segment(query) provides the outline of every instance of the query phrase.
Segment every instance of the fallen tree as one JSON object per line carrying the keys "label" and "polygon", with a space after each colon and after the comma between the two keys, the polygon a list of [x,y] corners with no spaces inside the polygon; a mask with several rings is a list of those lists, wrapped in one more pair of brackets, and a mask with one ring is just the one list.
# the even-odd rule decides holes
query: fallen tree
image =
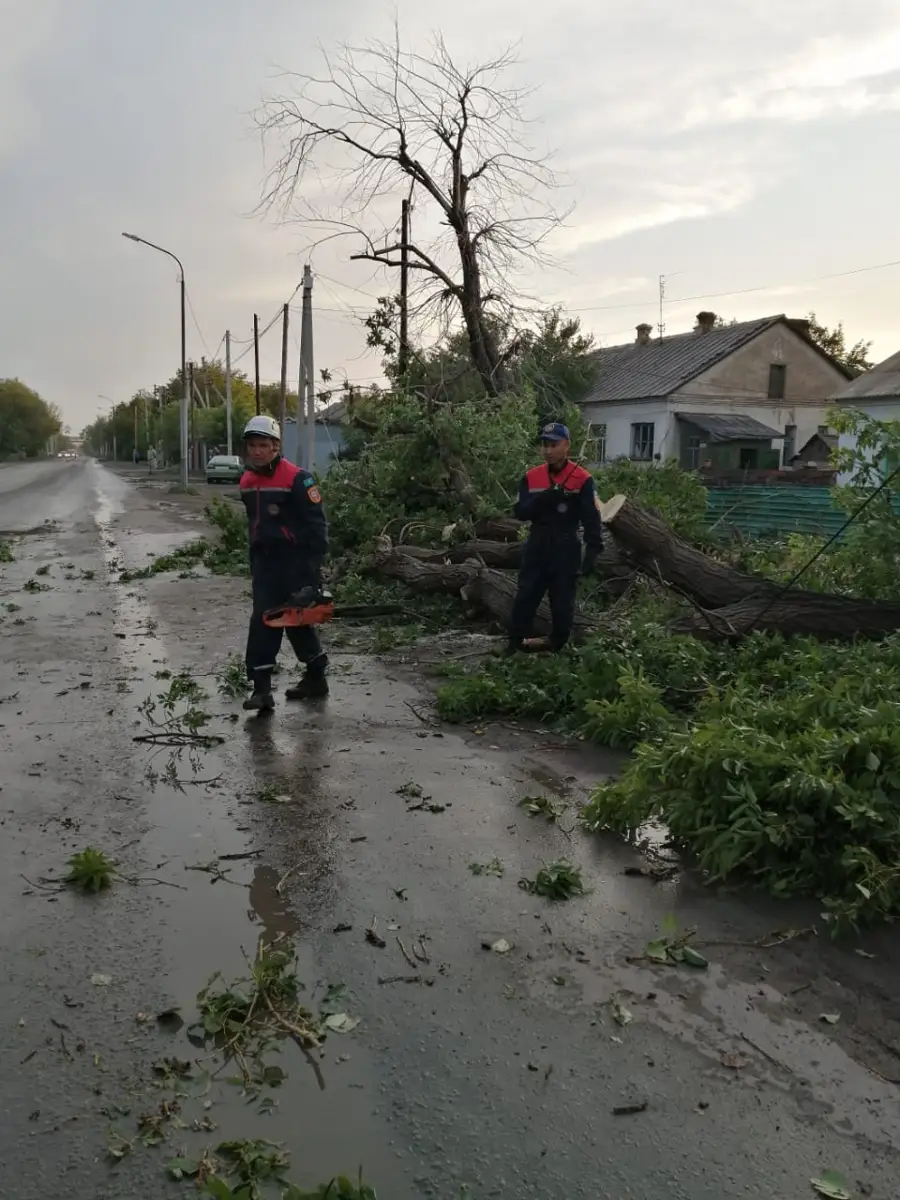
{"label": "fallen tree", "polygon": [[619,494],[601,506],[602,521],[626,557],[643,574],[688,598],[695,606],[695,611],[675,621],[674,630],[702,637],[736,639],[757,628],[787,636],[806,635],[828,640],[847,640],[855,638],[877,638],[900,629],[900,604],[833,595],[796,588],[733,569],[678,538],[662,519]]}
{"label": "fallen tree", "polygon": [[[399,581],[415,594],[445,593],[458,595],[471,613],[487,615],[504,627],[508,621],[517,587],[515,576],[472,559],[457,563],[448,561],[445,554],[439,562],[422,557],[422,551],[412,547],[395,546],[387,536],[383,535],[376,540],[372,564],[379,574]],[[551,632],[551,618],[549,606],[545,600],[540,606],[533,625],[533,632],[541,637]],[[573,631],[575,639],[583,638],[596,630],[596,625],[583,615],[578,613]]]}
{"label": "fallen tree", "polygon": [[[789,636],[806,635],[826,640],[874,639],[900,629],[900,604],[784,587],[781,583],[734,569],[677,537],[662,518],[619,494],[600,507],[608,536],[596,570],[608,595],[620,596],[638,574],[688,600],[695,610],[676,619],[672,631],[709,639],[735,640],[756,629]],[[441,593],[459,595],[470,614],[487,615],[505,627],[516,591],[516,581],[511,569],[520,566],[524,543],[518,539],[519,524],[500,518],[480,523],[479,532],[511,537],[514,531],[517,540],[501,540],[482,536],[456,546],[434,549],[393,544],[386,535],[377,539],[374,566],[378,573],[404,583],[414,594]],[[598,622],[578,613],[573,633],[576,642],[596,631]],[[539,636],[551,632],[550,606],[545,602],[538,611],[533,632]]]}

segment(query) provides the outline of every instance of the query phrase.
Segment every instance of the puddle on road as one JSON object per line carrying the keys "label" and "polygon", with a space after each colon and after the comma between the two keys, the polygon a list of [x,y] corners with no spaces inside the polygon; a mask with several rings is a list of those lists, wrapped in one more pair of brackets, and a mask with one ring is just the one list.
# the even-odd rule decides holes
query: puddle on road
{"label": "puddle on road", "polygon": [[[296,936],[303,926],[282,895],[283,876],[261,862],[240,825],[253,805],[264,803],[255,794],[262,785],[275,785],[285,796],[290,824],[291,878],[317,884],[331,872],[327,807],[316,793],[325,755],[324,732],[311,726],[300,743],[257,717],[235,726],[224,713],[206,728],[226,739],[223,745],[203,750],[137,745],[133,756],[136,778],[132,798],[145,809],[151,828],[139,847],[151,873],[178,886],[148,891],[148,904],[160,904],[161,935],[171,968],[164,981],[170,1005],[179,1008],[186,1027],[172,1037],[168,1053],[184,1060],[203,1059],[186,1035],[197,1014],[196,994],[217,971],[227,985],[247,976],[260,939],[289,938],[298,959],[297,974],[305,986],[303,1004],[316,1013],[329,985],[350,983],[346,1010],[352,1018],[352,981],[320,979],[310,947]],[[366,1178],[402,1199],[409,1194],[397,1174],[396,1153],[372,1116],[381,1095],[359,1030],[350,1035],[330,1034],[321,1051],[310,1050],[314,1063],[289,1039],[270,1060],[288,1073],[282,1086],[264,1091],[272,1105],[262,1116],[235,1086],[218,1082],[206,1100],[218,1129],[205,1140],[214,1146],[224,1139],[267,1138],[292,1151],[291,1179],[312,1187],[340,1172],[354,1174],[362,1163]],[[139,706],[167,691],[173,682],[156,674],[170,670],[166,647],[156,633],[149,602],[132,588],[110,583],[116,611],[116,645],[131,681],[128,703],[142,732],[148,727]],[[135,545],[120,546],[111,523],[120,508],[99,479],[94,517],[101,534],[108,573],[118,575],[125,553],[139,552]],[[233,754],[235,738],[250,751],[256,779],[248,778],[246,764]],[[204,1143],[195,1133],[191,1152],[198,1155]],[[169,1140],[173,1153],[182,1138],[174,1132]],[[204,1116],[199,1100],[189,1116]],[[159,1171],[171,1155],[164,1146]],[[202,708],[220,708],[212,696]],[[171,550],[178,539],[169,538],[164,550]]]}

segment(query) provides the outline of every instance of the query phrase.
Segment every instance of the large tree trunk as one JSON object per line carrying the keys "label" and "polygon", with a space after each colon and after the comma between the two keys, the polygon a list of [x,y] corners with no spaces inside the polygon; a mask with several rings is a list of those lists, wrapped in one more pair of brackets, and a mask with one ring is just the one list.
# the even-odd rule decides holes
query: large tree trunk
{"label": "large tree trunk", "polygon": [[622,495],[617,495],[601,506],[601,519],[627,557],[647,576],[688,596],[703,607],[712,609],[735,603],[748,597],[773,594],[777,589],[776,585],[760,577],[743,573],[718,562],[677,537],[662,519],[635,504]]}
{"label": "large tree trunk", "polygon": [[748,598],[715,610],[699,610],[685,616],[673,624],[674,631],[688,633],[707,639],[737,639],[756,629],[780,633],[785,636],[804,635],[829,640],[876,639],[900,629],[900,605],[791,589],[780,597],[776,592],[763,598]]}
{"label": "large tree trunk", "polygon": [[520,537],[520,532],[525,523],[513,517],[494,517],[484,519],[476,523],[475,529],[476,537],[482,539],[509,542],[517,542]]}
{"label": "large tree trunk", "polygon": [[[418,550],[412,555],[410,547],[395,547],[385,535],[376,539],[374,566],[379,573],[401,581],[415,594],[438,593],[458,594],[469,608],[485,613],[505,628],[509,617],[517,586],[515,576],[470,560],[460,563],[423,561]],[[533,634],[540,636],[550,634],[552,625],[549,604],[542,602],[533,625]],[[593,631],[597,626],[577,614],[572,636],[577,641]]]}
{"label": "large tree trunk", "polygon": [[399,552],[422,562],[433,563],[464,563],[470,561],[483,562],[484,565],[509,569],[517,569],[521,563],[524,543],[509,543],[478,539],[447,548],[435,549],[403,545],[397,547]]}
{"label": "large tree trunk", "polygon": [[786,593],[781,584],[735,570],[717,562],[677,537],[660,518],[621,496],[615,496],[601,508],[602,519],[620,547],[646,577],[662,583],[693,601],[697,609],[674,622],[674,630],[705,638],[737,639],[756,629],[791,635],[806,635],[826,639],[877,638],[900,629],[900,604],[825,594],[791,587]]}

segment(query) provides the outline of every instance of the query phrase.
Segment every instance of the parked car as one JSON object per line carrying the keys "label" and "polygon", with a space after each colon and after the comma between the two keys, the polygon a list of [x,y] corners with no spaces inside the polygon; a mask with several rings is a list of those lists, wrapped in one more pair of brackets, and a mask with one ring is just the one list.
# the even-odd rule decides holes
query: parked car
{"label": "parked car", "polygon": [[244,465],[242,459],[235,455],[216,455],[209,459],[206,469],[207,484],[226,483],[235,483],[239,481],[244,471]]}

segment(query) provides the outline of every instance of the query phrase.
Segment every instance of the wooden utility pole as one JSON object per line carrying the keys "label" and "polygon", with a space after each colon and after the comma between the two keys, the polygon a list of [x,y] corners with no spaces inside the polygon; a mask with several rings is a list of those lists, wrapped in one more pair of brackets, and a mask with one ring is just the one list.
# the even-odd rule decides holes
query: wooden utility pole
{"label": "wooden utility pole", "polygon": [[232,384],[231,361],[231,338],[230,331],[226,331],[225,336],[225,396],[227,453],[230,457],[233,452],[232,407]]}
{"label": "wooden utility pole", "polygon": [[261,411],[260,390],[259,340],[259,319],[257,314],[254,314],[253,320],[254,340],[255,378],[255,407],[256,415],[259,415]]}
{"label": "wooden utility pole", "polygon": [[401,268],[400,291],[400,326],[398,356],[398,366],[401,379],[405,374],[408,366],[409,348],[408,325],[409,242],[409,232],[410,202],[406,198],[402,203],[401,230]]}
{"label": "wooden utility pole", "polygon": [[315,386],[313,340],[312,297],[313,277],[309,264],[304,267],[301,315],[300,364],[297,412],[298,458],[299,459],[299,436],[305,414],[306,420],[306,453],[304,465],[309,472],[314,472],[315,462]]}
{"label": "wooden utility pole", "polygon": [[[280,410],[279,414],[282,442],[284,438],[287,415],[286,407],[287,401],[288,338],[289,324],[289,303],[284,303],[283,310],[282,349],[280,387]],[[299,448],[299,426],[298,428],[298,450]]]}

